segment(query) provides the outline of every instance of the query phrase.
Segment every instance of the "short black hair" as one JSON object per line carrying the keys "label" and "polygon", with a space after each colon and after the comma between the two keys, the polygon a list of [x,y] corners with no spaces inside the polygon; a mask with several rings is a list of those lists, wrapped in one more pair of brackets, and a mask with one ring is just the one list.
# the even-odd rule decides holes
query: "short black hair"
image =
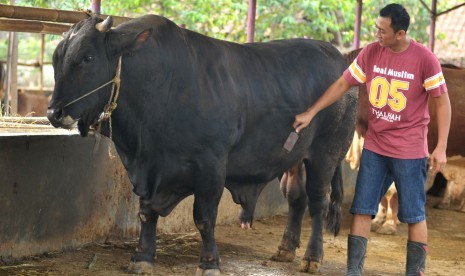
{"label": "short black hair", "polygon": [[405,30],[403,31],[407,32],[410,22],[410,17],[408,13],[404,7],[402,5],[394,3],[395,4],[390,4],[381,9],[379,15],[382,17],[391,19],[391,26],[393,29],[396,34],[399,30]]}

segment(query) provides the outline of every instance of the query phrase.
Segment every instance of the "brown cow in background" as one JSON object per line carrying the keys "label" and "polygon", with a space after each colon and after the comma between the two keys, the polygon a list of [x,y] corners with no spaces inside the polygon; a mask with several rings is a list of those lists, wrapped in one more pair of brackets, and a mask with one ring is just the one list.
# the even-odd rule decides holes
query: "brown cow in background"
{"label": "brown cow in background", "polygon": [[[448,89],[449,96],[451,104],[452,115],[447,148],[447,156],[461,155],[465,157],[465,80],[465,68],[451,68],[442,66],[444,76]],[[433,150],[437,142],[437,130],[436,111],[434,106],[430,100],[429,108],[431,119],[428,130],[428,146],[430,151]]]}
{"label": "brown cow in background", "polygon": [[[11,113],[10,112],[11,116],[34,117],[42,117],[46,116],[47,109],[51,96],[37,95],[19,90],[18,91],[18,106],[17,113]],[[3,90],[0,95],[0,99],[3,99]],[[3,101],[2,104],[3,106]]]}
{"label": "brown cow in background", "polygon": [[49,102],[50,102],[51,96],[37,95],[29,93],[19,90],[18,93],[18,109],[17,111],[18,115],[25,117],[42,117],[46,116]]}
{"label": "brown cow in background", "polygon": [[[14,116],[18,115],[25,117],[39,117],[46,116],[48,106],[51,96],[38,95],[26,92],[22,90],[18,90],[18,107],[17,114],[10,114]],[[0,63],[0,102],[1,104],[0,113],[3,109],[3,100],[5,92],[5,88],[6,70],[3,63]]]}

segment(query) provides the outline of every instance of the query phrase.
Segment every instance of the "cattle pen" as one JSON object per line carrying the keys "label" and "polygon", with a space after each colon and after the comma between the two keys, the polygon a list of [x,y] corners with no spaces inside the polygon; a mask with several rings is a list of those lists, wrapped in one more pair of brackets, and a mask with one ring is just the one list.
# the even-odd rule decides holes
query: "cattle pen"
{"label": "cattle pen", "polygon": [[[0,218],[7,222],[1,225],[0,254],[1,260],[6,262],[28,256],[47,252],[74,249],[91,242],[104,240],[109,237],[134,238],[139,230],[137,214],[138,210],[138,202],[132,192],[132,186],[111,142],[106,138],[97,134],[82,139],[75,130],[71,131],[52,129],[48,123],[42,119],[14,118],[1,118],[1,135],[2,145],[0,157],[8,162],[2,162],[0,169],[2,197]],[[29,8],[1,5],[1,15],[0,26],[2,30],[56,34],[60,34],[68,29],[71,23],[75,23],[89,15],[84,12],[72,12]],[[167,219],[161,219],[157,228],[161,232],[175,232],[193,228],[191,216],[193,199],[189,196]],[[286,200],[281,196],[277,185],[268,185],[260,197],[255,214],[256,218],[282,213],[287,210]],[[230,194],[226,192],[223,196],[217,223],[229,223],[238,220],[240,207],[233,203]],[[115,25],[128,19],[115,17]]]}
{"label": "cattle pen", "polygon": [[[126,269],[130,253],[135,250],[140,229],[138,198],[132,192],[133,187],[112,142],[98,133],[92,133],[86,138],[79,137],[77,130],[53,129],[45,118],[15,118],[1,117],[0,122],[0,223],[0,275],[127,275]],[[234,203],[230,194],[226,189],[220,202],[216,234],[221,254],[222,275],[308,275],[299,272],[299,263],[305,250],[304,246],[297,250],[297,258],[289,263],[274,262],[269,259],[276,251],[285,228],[287,203],[279,188],[279,184],[276,180],[268,184],[258,200],[253,228],[249,230],[241,229],[239,220],[240,206]],[[198,264],[198,250],[202,241],[192,219],[194,198],[190,196],[181,202],[168,217],[160,218],[157,227],[157,259],[153,275],[193,275]],[[451,210],[440,210],[432,208],[439,199],[431,197],[428,208],[428,218],[431,240],[431,250],[428,259],[428,275],[462,275],[465,268],[465,234],[465,220],[462,213]],[[399,275],[405,263],[403,256],[407,233],[407,225],[400,225],[397,235],[391,236],[376,234],[371,236],[365,275]],[[356,172],[343,162],[344,193],[343,222],[341,233],[336,238],[329,234],[324,235],[325,256],[320,275],[342,275],[345,268],[346,245],[350,216],[348,209],[354,191]],[[305,244],[311,232],[308,222],[310,218],[306,215],[300,244]]]}
{"label": "cattle pen", "polygon": [[[137,214],[138,210],[138,200],[132,192],[132,185],[110,140],[104,136],[94,135],[84,138],[79,136],[77,130],[62,130],[53,128],[44,122],[45,119],[29,118],[1,118],[0,123],[1,135],[0,162],[0,215],[2,222],[0,226],[0,259],[4,261],[45,252],[66,250],[79,247],[87,243],[117,236],[123,239],[132,239],[137,236],[139,229]],[[186,231],[195,227],[191,218],[193,198],[189,197],[180,204],[171,215],[160,220],[158,230],[162,233],[172,233]],[[256,210],[257,217],[263,217],[285,212],[288,204],[279,192],[278,185],[268,185],[261,197]],[[225,192],[222,201],[218,220],[220,224],[238,222],[240,207],[233,202],[229,193]]]}
{"label": "cattle pen", "polygon": [[[139,206],[138,200],[132,192],[132,186],[111,141],[105,137],[95,134],[83,139],[75,131],[53,129],[45,118],[0,117],[0,159],[0,210],[0,260],[2,264],[13,263],[26,257],[78,249],[86,244],[94,242],[103,242],[114,237],[124,240],[130,240],[137,237],[140,227],[137,214]],[[40,9],[1,5],[0,29],[10,31],[55,34],[60,34],[68,30],[71,25],[88,16],[85,12],[75,12]],[[160,233],[174,233],[185,232],[195,228],[191,217],[193,200],[192,196],[183,201],[168,217],[160,219],[157,229]],[[263,192],[254,215],[258,218],[286,212],[287,204],[276,185],[270,185]],[[225,193],[221,202],[217,224],[224,224],[238,221],[240,207],[233,203],[230,193]],[[14,78],[7,80],[12,91],[16,91]],[[128,18],[115,17],[115,26]],[[16,69],[12,68],[11,72],[15,75]],[[12,106],[17,104],[13,99]],[[4,271],[2,265],[0,275]]]}

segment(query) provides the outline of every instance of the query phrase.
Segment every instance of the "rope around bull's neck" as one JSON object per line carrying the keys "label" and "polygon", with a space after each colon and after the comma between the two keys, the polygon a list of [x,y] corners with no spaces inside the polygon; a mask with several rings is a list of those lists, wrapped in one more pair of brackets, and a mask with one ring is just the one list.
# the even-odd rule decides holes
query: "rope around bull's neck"
{"label": "rope around bull's neck", "polygon": [[112,129],[111,118],[112,112],[116,109],[117,105],[117,100],[119,95],[120,85],[120,76],[121,72],[122,56],[119,56],[118,63],[116,71],[115,77],[109,81],[93,90],[85,94],[66,104],[63,108],[65,108],[77,102],[82,99],[87,97],[98,91],[104,87],[112,83],[111,95],[110,95],[108,103],[105,106],[102,113],[101,113],[97,122],[93,126],[94,130],[100,131],[101,123],[102,121],[109,120],[109,138],[112,139]]}
{"label": "rope around bull's neck", "polygon": [[120,56],[118,60],[118,64],[115,77],[112,81],[113,83],[110,97],[108,102],[100,116],[98,121],[95,127],[96,130],[100,132],[101,124],[102,121],[109,120],[109,135],[110,141],[112,138],[112,123],[111,116],[112,112],[116,109],[117,105],[116,101],[117,101],[119,95],[120,85],[120,78],[121,70],[122,56]]}
{"label": "rope around bull's neck", "polygon": [[99,122],[106,120],[111,119],[111,115],[114,110],[116,109],[117,105],[116,101],[117,101],[119,95],[120,85],[120,78],[121,70],[122,56],[120,56],[118,60],[118,66],[117,64],[116,74],[114,78],[111,82],[113,82],[111,93],[109,100],[107,104],[104,108],[103,113],[100,115]]}
{"label": "rope around bull's neck", "polygon": [[[66,104],[63,108],[65,108],[89,96],[110,84],[111,83],[113,84],[108,104],[104,108],[103,112],[100,116],[99,121],[106,120],[111,117],[111,113],[115,110],[117,106],[116,102],[119,95],[120,83],[121,66],[122,60],[122,56],[119,56],[118,63],[115,77],[106,83],[87,93]],[[116,86],[116,92],[114,91]]]}

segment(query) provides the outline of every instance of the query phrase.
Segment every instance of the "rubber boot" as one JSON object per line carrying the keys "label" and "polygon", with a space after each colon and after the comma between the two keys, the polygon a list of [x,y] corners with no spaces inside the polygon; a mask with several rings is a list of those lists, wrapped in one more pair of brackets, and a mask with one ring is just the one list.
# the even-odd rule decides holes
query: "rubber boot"
{"label": "rubber boot", "polygon": [[349,234],[348,239],[348,244],[347,267],[347,271],[346,276],[361,276],[362,274],[364,263],[367,245],[367,238],[361,236],[357,236]]}
{"label": "rubber boot", "polygon": [[407,243],[407,250],[406,273],[407,276],[420,276],[424,275],[425,271],[426,258],[428,249],[427,245],[419,242],[409,241]]}

